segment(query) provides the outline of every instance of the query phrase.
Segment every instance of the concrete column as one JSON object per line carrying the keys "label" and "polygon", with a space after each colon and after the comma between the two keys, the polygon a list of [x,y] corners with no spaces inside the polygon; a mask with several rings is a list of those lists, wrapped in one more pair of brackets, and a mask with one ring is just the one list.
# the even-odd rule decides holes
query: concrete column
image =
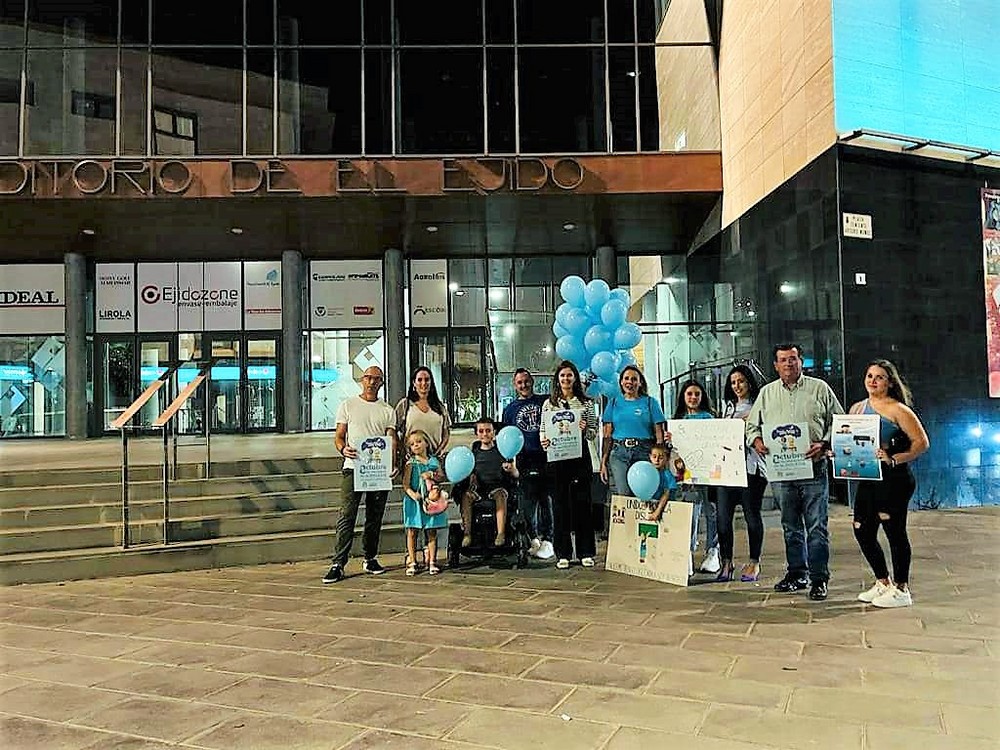
{"label": "concrete column", "polygon": [[608,246],[599,246],[596,250],[596,261],[597,277],[606,281],[612,289],[618,286],[617,260],[614,247]]}
{"label": "concrete column", "polygon": [[282,289],[282,388],[284,433],[296,433],[304,431],[303,370],[303,261],[300,251],[288,250],[282,253],[281,277]]}
{"label": "concrete column", "polygon": [[404,321],[403,294],[399,293],[404,289],[406,282],[405,263],[402,251],[396,248],[390,248],[385,251],[383,280],[386,304],[385,310],[386,344],[385,348],[386,362],[386,400],[392,405],[405,396],[409,385],[407,381]]}
{"label": "concrete column", "polygon": [[64,255],[65,311],[65,380],[66,436],[72,439],[83,439],[87,437],[88,423],[86,310],[87,292],[86,259],[82,253],[71,252]]}

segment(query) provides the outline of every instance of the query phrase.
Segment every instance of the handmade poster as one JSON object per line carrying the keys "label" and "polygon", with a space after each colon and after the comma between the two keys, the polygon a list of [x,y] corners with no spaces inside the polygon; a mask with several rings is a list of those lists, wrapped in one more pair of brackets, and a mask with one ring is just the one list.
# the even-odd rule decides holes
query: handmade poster
{"label": "handmade poster", "polygon": [[880,420],[878,414],[833,415],[833,423],[831,445],[833,456],[834,477],[842,479],[878,480],[882,478],[881,463],[876,456],[879,445]]}
{"label": "handmade poster", "polygon": [[584,410],[578,409],[562,409],[556,411],[543,413],[543,418],[547,420],[545,427],[546,436],[550,442],[547,452],[547,459],[549,463],[582,457],[583,433],[579,425]]}
{"label": "handmade poster", "polygon": [[633,497],[614,495],[611,500],[610,526],[605,569],[612,571],[682,586],[688,586],[693,504],[672,500],[668,503],[659,521],[647,521],[648,513],[655,507],[655,503],[645,502]]}
{"label": "handmade poster", "polygon": [[698,485],[747,487],[745,451],[745,422],[740,419],[708,419],[686,420],[668,420],[668,425],[676,455],[671,456],[675,477],[678,473],[677,458],[683,460],[683,482]]}
{"label": "handmade poster", "polygon": [[392,459],[393,447],[391,438],[385,435],[364,438],[358,451],[358,455],[354,462],[354,492],[383,491],[392,490]]}
{"label": "handmade poster", "polygon": [[779,481],[790,481],[814,478],[813,462],[805,456],[810,446],[808,427],[807,423],[788,423],[780,424],[762,425],[762,436],[769,453],[765,456],[768,480],[772,482]]}

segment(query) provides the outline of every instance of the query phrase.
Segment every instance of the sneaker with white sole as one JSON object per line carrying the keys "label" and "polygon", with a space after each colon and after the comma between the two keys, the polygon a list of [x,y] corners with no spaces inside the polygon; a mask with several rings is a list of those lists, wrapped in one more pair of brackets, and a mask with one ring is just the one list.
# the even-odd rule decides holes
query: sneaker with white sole
{"label": "sneaker with white sole", "polygon": [[701,564],[700,569],[702,572],[714,574],[718,573],[721,569],[721,562],[718,547],[711,547],[708,551],[704,559]]}
{"label": "sneaker with white sole", "polygon": [[881,608],[895,608],[912,606],[912,597],[908,589],[902,590],[893,585],[886,591],[871,602],[873,606]]}
{"label": "sneaker with white sole", "polygon": [[588,568],[593,568],[595,565],[595,560],[591,557],[585,557],[581,559],[581,566]]}
{"label": "sneaker with white sole", "polygon": [[378,560],[374,558],[371,558],[363,561],[363,571],[368,574],[375,575],[380,575],[385,573],[385,568],[380,564]]}
{"label": "sneaker with white sole", "polygon": [[885,584],[878,580],[877,579],[873,586],[867,590],[857,595],[857,600],[866,603],[872,603],[875,599],[884,594],[892,588],[891,584]]}
{"label": "sneaker with white sole", "polygon": [[554,548],[551,541],[545,540],[542,541],[538,552],[536,555],[539,559],[545,560],[549,560],[555,557]]}
{"label": "sneaker with white sole", "polygon": [[560,558],[556,565],[557,569],[564,570],[568,569],[570,566],[570,561],[565,558]]}
{"label": "sneaker with white sole", "polygon": [[533,538],[530,543],[529,548],[529,554],[533,556],[537,557],[542,544],[540,538]]}

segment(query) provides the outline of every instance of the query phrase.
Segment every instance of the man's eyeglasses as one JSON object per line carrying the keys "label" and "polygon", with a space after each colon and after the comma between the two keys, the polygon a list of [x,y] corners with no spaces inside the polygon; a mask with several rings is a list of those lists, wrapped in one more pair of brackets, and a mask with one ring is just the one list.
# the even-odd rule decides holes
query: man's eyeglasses
{"label": "man's eyeglasses", "polygon": [[376,375],[368,375],[366,374],[362,376],[362,379],[374,382],[383,382],[383,377]]}

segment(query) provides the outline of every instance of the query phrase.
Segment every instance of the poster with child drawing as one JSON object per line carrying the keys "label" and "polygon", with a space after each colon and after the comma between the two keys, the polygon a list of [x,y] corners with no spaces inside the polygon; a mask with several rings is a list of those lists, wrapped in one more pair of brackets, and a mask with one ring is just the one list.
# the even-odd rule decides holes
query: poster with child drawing
{"label": "poster with child drawing", "polygon": [[693,504],[672,500],[668,502],[659,522],[648,521],[648,514],[655,507],[655,503],[641,501],[635,497],[614,495],[611,501],[609,538],[605,568],[610,571],[682,586],[688,585]]}
{"label": "poster with child drawing", "polygon": [[682,481],[690,484],[737,487],[747,487],[745,452],[745,422],[739,419],[668,420],[668,427],[677,456],[672,456],[675,465],[678,457],[682,460],[685,469]]}
{"label": "poster with child drawing", "polygon": [[878,480],[882,478],[881,463],[876,456],[879,445],[879,414],[849,414],[847,415],[834,415],[831,442],[833,457],[834,478],[864,480]]}

